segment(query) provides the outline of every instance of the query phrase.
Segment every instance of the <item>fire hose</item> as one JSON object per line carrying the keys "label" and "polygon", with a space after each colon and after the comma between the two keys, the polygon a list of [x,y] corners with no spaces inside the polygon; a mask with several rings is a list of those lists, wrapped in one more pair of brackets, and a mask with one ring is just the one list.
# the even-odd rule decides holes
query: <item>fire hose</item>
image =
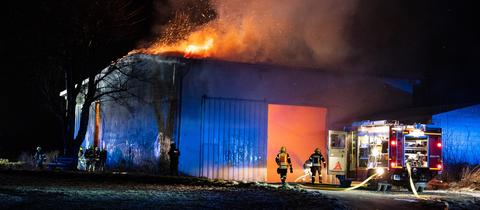
{"label": "fire hose", "polygon": [[344,191],[347,191],[356,189],[364,185],[370,180],[374,177],[378,175],[379,175],[379,173],[375,173],[359,184],[355,186],[348,188],[344,189]]}
{"label": "fire hose", "polygon": [[[344,191],[347,191],[356,189],[364,185],[373,178],[378,175],[380,175],[384,173],[383,169],[382,171],[380,171],[372,175],[365,180],[361,183],[355,186],[348,188],[344,189]],[[305,178],[306,177],[311,174],[306,173],[306,174],[303,175],[297,178],[295,181],[296,182],[301,179]]]}
{"label": "fire hose", "polygon": [[300,180],[301,179],[303,179],[307,177],[307,176],[311,176],[311,173],[305,173],[305,174],[301,176],[294,180],[296,181],[293,182],[296,182]]}
{"label": "fire hose", "polygon": [[378,175],[381,175],[386,171],[382,168],[377,168],[376,173],[375,173],[369,177],[361,183],[355,186],[348,188],[347,188],[343,191],[347,191],[351,190],[356,189],[364,185],[373,178]]}
{"label": "fire hose", "polygon": [[[364,185],[373,178],[378,175],[382,175],[384,172],[383,168],[382,170],[378,170],[372,175],[359,184],[355,186],[344,189],[344,191],[347,191],[356,189]],[[414,184],[413,181],[411,173],[411,168],[410,163],[407,162],[406,167],[407,165],[407,169],[409,176],[409,180],[410,186],[414,195],[418,198],[420,198],[420,196],[418,194]],[[296,182],[301,179],[309,175],[310,174],[306,174],[304,175],[299,177],[294,181]]]}
{"label": "fire hose", "polygon": [[412,190],[412,191],[417,198],[419,198],[419,196],[416,189],[414,184],[413,181],[411,174],[411,167],[409,162],[406,163],[408,174],[409,174],[409,178],[410,186]]}
{"label": "fire hose", "polygon": [[[418,198],[420,198],[420,196],[418,194],[414,184],[413,181],[411,174],[411,168],[410,163],[407,162],[407,169],[409,176],[409,180],[410,186],[414,195]],[[374,174],[369,177],[361,183],[355,186],[346,189],[343,191],[347,191],[351,190],[356,189],[364,185],[370,180],[375,177],[375,176],[380,175],[384,173],[383,169],[382,171],[376,171],[378,172]]]}

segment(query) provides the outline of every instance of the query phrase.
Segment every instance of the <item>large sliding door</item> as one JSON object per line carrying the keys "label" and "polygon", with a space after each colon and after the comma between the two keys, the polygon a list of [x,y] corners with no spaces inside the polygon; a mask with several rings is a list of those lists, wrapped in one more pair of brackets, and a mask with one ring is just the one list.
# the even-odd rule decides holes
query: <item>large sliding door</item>
{"label": "large sliding door", "polygon": [[203,97],[202,102],[202,113],[200,153],[200,175],[209,178],[217,178],[233,180],[258,181],[265,181],[266,177],[267,128],[267,104],[263,101]]}

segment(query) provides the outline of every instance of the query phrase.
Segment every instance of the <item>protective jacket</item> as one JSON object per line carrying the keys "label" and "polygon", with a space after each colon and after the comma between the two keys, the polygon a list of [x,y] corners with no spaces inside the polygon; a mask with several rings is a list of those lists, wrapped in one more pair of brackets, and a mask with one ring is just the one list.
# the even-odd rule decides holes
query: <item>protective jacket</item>
{"label": "protective jacket", "polygon": [[323,156],[319,151],[318,153],[314,153],[310,156],[309,160],[311,161],[313,167],[314,166],[321,166],[322,162],[323,163],[325,164],[325,160]]}
{"label": "protective jacket", "polygon": [[291,167],[291,160],[289,154],[284,152],[279,152],[281,153],[277,154],[276,159],[275,159],[279,169],[289,169],[287,168]]}

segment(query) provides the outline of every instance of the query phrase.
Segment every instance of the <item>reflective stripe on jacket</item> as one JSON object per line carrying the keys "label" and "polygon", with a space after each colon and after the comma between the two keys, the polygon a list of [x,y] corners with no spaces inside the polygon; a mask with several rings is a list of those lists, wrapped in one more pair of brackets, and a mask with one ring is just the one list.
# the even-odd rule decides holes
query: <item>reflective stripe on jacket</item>
{"label": "reflective stripe on jacket", "polygon": [[325,161],[322,155],[323,154],[317,154],[315,153],[310,156],[310,161],[311,161],[313,166],[321,166],[321,162],[322,163]]}
{"label": "reflective stripe on jacket", "polygon": [[286,153],[279,153],[276,158],[276,161],[280,169],[286,169],[291,165],[291,161],[289,155]]}

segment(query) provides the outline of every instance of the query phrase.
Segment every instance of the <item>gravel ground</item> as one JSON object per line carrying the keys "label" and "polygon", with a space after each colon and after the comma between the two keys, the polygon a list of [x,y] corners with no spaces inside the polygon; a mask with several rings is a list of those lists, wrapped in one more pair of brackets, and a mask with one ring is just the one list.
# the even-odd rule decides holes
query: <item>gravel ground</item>
{"label": "gravel ground", "polygon": [[417,198],[407,191],[397,191],[387,193],[361,190],[345,191],[310,188],[297,187],[286,190],[275,189],[275,185],[231,182],[188,177],[179,177],[157,176],[134,174],[125,175],[105,174],[91,174],[75,172],[31,171],[8,170],[0,170],[0,209],[361,209],[384,209],[388,210],[401,209],[480,209],[480,192],[427,191]]}
{"label": "gravel ground", "polygon": [[420,194],[418,198],[406,190],[399,191],[381,192],[361,190],[354,190],[350,191],[322,191],[323,195],[334,197],[344,202],[345,205],[354,207],[353,209],[365,210],[372,209],[388,209],[386,210],[399,209],[411,210],[420,209],[438,209],[461,210],[480,210],[480,192],[458,192],[434,190],[428,190]]}
{"label": "gravel ground", "polygon": [[280,190],[269,187],[264,187],[252,184],[225,182],[216,182],[204,179],[148,176],[144,175],[121,175],[47,172],[12,171],[0,171],[0,209],[7,209],[248,209],[350,209],[335,198],[324,195],[318,192],[308,192],[300,190]]}

